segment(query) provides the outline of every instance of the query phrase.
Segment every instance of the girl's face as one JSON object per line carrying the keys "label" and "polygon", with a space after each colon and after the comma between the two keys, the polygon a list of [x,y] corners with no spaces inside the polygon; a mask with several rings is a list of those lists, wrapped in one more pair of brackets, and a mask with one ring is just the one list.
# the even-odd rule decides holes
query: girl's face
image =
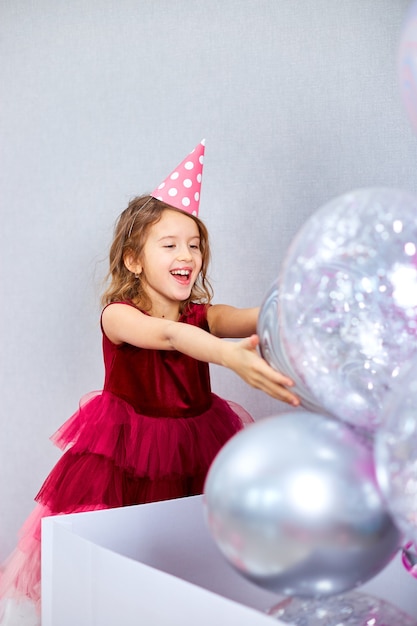
{"label": "girl's face", "polygon": [[165,306],[169,304],[182,302],[189,298],[193,285],[197,278],[202,266],[202,259],[199,230],[195,221],[184,213],[164,209],[161,219],[150,227],[144,248],[141,262],[138,269],[141,273],[141,279],[145,289],[154,306]]}

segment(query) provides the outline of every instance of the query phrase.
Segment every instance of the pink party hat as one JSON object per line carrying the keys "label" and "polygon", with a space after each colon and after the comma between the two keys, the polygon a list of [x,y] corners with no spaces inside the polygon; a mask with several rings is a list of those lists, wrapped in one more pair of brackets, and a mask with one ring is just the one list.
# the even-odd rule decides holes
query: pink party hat
{"label": "pink party hat", "polygon": [[183,211],[198,216],[205,146],[204,138],[194,149],[171,173],[150,195],[155,198]]}

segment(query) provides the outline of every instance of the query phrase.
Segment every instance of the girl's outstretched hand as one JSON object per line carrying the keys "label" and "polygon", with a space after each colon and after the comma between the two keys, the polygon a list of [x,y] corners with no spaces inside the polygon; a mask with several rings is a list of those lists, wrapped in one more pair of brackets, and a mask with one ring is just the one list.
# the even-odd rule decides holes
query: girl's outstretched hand
{"label": "girl's outstretched hand", "polygon": [[273,369],[259,354],[257,350],[259,339],[257,335],[253,335],[237,342],[226,342],[227,346],[225,358],[225,365],[232,370],[251,386],[264,392],[276,399],[285,402],[294,406],[298,406],[300,402],[299,398],[287,388],[293,386],[293,381],[288,377]]}

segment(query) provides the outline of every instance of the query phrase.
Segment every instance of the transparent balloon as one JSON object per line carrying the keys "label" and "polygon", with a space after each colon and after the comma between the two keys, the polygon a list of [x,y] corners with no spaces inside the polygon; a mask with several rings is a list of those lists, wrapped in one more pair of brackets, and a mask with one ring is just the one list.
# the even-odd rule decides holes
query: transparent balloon
{"label": "transparent balloon", "polygon": [[265,296],[260,308],[257,327],[257,333],[260,341],[259,346],[262,357],[276,370],[284,373],[293,380],[294,385],[291,389],[300,399],[305,408],[314,412],[323,412],[323,407],[318,405],[313,396],[308,391],[301,380],[299,380],[297,375],[283,350],[283,344],[281,336],[281,327],[279,321],[278,305],[279,303],[279,294],[278,281],[274,281]]}
{"label": "transparent balloon", "polygon": [[398,550],[401,540],[400,534],[385,505],[377,485],[374,468],[372,445],[344,422],[299,409],[274,417],[265,418],[236,435],[222,448],[210,468],[204,490],[204,505],[209,530],[222,554],[239,573],[259,586],[282,594],[309,597],[333,595],[354,588],[374,576],[385,567]]}
{"label": "transparent balloon", "polygon": [[310,396],[327,413],[372,432],[378,428],[385,400],[397,377],[417,351],[416,333],[417,323],[417,197],[396,189],[361,189],[334,199],[311,216],[294,239],[285,258],[278,281],[278,314],[282,352],[286,357],[296,378],[305,389],[305,397]]}
{"label": "transparent balloon", "polygon": [[388,398],[383,415],[382,424],[375,435],[375,458],[378,482],[397,525],[401,528],[406,536],[417,543],[417,358],[410,362],[409,367],[397,381],[397,384]]}
{"label": "transparent balloon", "polygon": [[350,592],[324,599],[312,599],[286,598],[268,611],[268,615],[282,622],[289,623],[295,626],[417,626],[417,620],[411,617],[398,608],[383,600],[357,591]]}

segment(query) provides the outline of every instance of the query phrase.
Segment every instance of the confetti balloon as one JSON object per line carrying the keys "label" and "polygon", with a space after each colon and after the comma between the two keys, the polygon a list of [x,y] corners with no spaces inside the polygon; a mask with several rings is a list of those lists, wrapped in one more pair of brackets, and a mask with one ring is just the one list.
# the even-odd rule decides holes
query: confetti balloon
{"label": "confetti balloon", "polygon": [[384,504],[374,476],[373,451],[368,441],[343,422],[303,410],[298,410],[261,420],[233,437],[221,450],[212,464],[206,480],[203,500],[209,529],[222,554],[237,571],[260,587],[288,595],[311,597],[332,595],[351,589],[373,577],[386,566],[400,546],[400,534]]}
{"label": "confetti balloon", "polygon": [[277,371],[283,372],[293,380],[294,384],[291,391],[298,395],[304,407],[313,411],[323,412],[323,407],[318,406],[313,396],[308,391],[301,381],[297,377],[297,373],[292,369],[291,364],[283,350],[283,343],[281,339],[281,330],[279,322],[278,307],[279,298],[278,281],[274,281],[264,298],[258,317],[257,332],[260,341],[259,346],[262,357]]}
{"label": "confetti balloon", "polygon": [[400,40],[400,44],[398,54],[398,70],[400,90],[406,111],[414,129],[417,130],[417,2],[413,2],[410,7],[405,19]]}
{"label": "confetti balloon", "polygon": [[325,599],[310,599],[286,598],[268,611],[268,615],[282,622],[289,623],[295,626],[417,626],[417,620],[412,618],[398,608],[383,600],[357,591],[350,592]]}
{"label": "confetti balloon", "polygon": [[403,530],[405,535],[417,543],[417,362],[415,358],[410,364],[409,368],[397,381],[397,386],[389,396],[383,416],[383,422],[375,435],[375,456],[378,482],[397,525]]}
{"label": "confetti balloon", "polygon": [[305,397],[312,396],[317,406],[323,407],[323,411],[359,427],[374,432],[378,426],[387,393],[412,356],[417,352],[417,197],[396,189],[363,189],[349,193],[333,200],[312,215],[299,232],[290,246],[279,275],[277,312],[282,354],[286,356],[296,379],[305,387]]}

